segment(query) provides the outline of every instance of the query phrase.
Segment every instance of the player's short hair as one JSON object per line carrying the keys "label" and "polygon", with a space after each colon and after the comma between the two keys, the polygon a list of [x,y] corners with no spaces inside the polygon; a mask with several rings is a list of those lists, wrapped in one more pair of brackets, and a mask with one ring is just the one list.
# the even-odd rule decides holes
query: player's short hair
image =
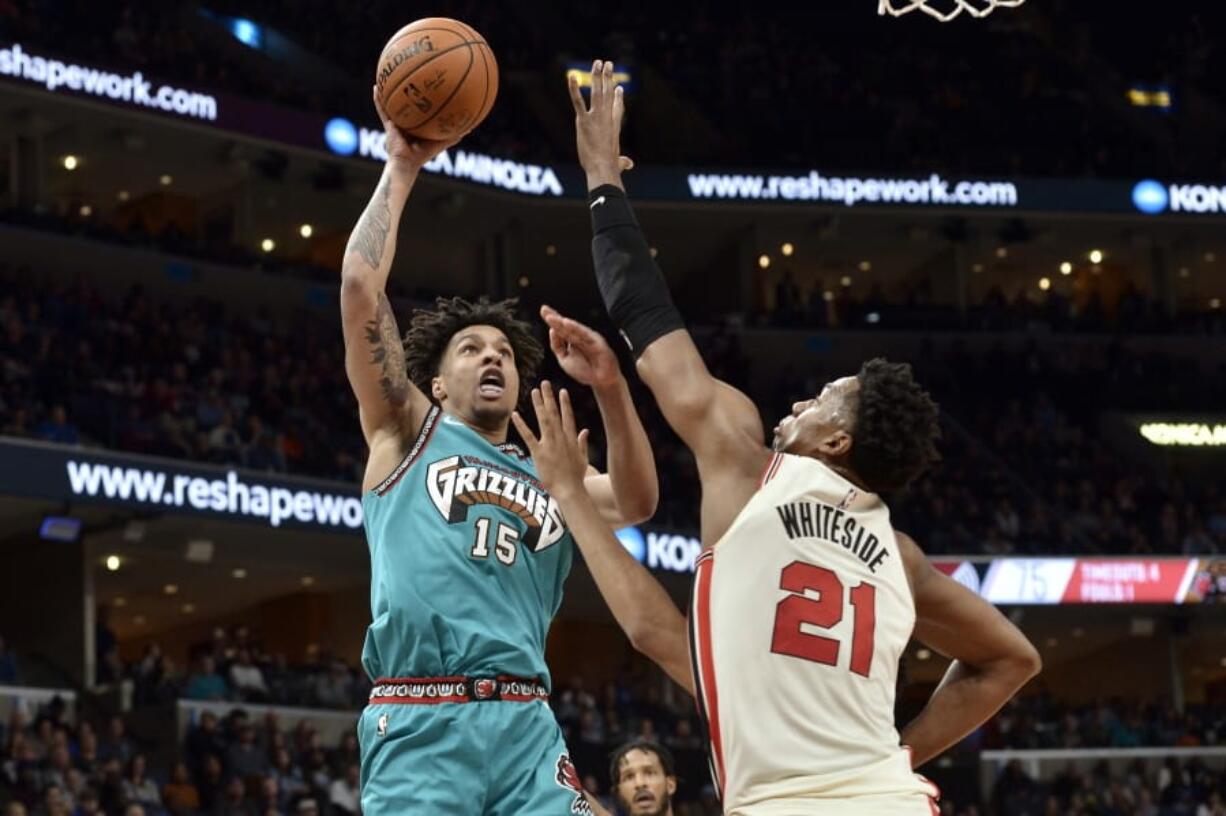
{"label": "player's short hair", "polygon": [[519,398],[524,399],[528,394],[544,356],[543,345],[536,339],[531,324],[516,317],[517,298],[493,302],[483,296],[475,302],[459,297],[437,298],[434,309],[416,309],[412,314],[404,342],[407,372],[411,381],[428,397],[431,393],[431,381],[438,373],[445,350],[456,333],[471,325],[488,325],[498,329],[506,336],[513,350],[520,381]]}
{"label": "player's short hair", "polygon": [[620,782],[620,763],[630,751],[638,750],[655,755],[660,762],[666,777],[676,777],[674,757],[669,749],[655,741],[642,738],[636,738],[618,747],[610,756],[610,783],[615,788]]}
{"label": "player's short hair", "polygon": [[936,444],[941,435],[938,406],[914,379],[911,366],[904,363],[891,363],[881,357],[863,363],[857,376],[859,387],[849,464],[853,472],[875,493],[903,489],[940,459]]}

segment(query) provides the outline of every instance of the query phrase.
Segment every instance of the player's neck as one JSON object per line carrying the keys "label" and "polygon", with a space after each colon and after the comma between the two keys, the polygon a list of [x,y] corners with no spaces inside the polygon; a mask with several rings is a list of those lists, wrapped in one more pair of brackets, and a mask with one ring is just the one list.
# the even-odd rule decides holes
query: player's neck
{"label": "player's neck", "polygon": [[865,492],[873,492],[867,487],[862,479],[848,466],[844,460],[831,458],[817,453],[809,455],[821,462],[836,473],[861,490]]}
{"label": "player's neck", "polygon": [[509,425],[509,418],[503,419],[494,419],[484,422],[474,417],[469,416],[444,404],[443,408],[492,444],[496,446],[504,444],[507,440]]}

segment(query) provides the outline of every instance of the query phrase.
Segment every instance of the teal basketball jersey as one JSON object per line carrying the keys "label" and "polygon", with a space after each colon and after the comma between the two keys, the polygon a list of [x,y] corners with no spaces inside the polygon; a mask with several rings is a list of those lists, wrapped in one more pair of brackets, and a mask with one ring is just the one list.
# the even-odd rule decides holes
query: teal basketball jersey
{"label": "teal basketball jersey", "polygon": [[429,411],[420,432],[401,463],[379,486],[363,495],[366,531],[371,560],[371,620],[363,650],[363,665],[371,678],[507,674],[550,682],[544,655],[548,627],[560,604],[564,582],[573,560],[573,543],[558,506],[537,478],[533,463],[515,444],[494,445],[458,419],[435,406]]}

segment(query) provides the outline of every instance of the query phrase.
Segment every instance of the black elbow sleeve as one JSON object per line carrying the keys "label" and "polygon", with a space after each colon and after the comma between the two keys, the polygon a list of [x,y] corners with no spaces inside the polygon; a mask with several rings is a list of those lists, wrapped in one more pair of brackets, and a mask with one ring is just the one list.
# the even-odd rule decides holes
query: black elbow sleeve
{"label": "black elbow sleeve", "polygon": [[665,279],[652,257],[646,240],[623,191],[609,184],[592,190],[589,195],[593,232],[592,252],[598,286],[608,313],[628,344],[635,359],[657,338],[684,327],[684,322],[673,304]]}

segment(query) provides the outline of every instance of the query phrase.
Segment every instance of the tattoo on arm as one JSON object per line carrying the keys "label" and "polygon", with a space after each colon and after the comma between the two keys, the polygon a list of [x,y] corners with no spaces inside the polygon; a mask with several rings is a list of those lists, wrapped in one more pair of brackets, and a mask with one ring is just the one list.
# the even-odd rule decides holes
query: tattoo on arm
{"label": "tattoo on arm", "polygon": [[380,383],[386,401],[395,408],[405,404],[409,398],[409,387],[404,349],[392,308],[386,293],[380,292],[375,317],[366,324],[366,336],[371,348],[371,363],[381,367]]}
{"label": "tattoo on arm", "polygon": [[378,269],[384,253],[387,236],[391,226],[391,214],[388,202],[390,187],[388,177],[384,176],[362,215],[345,252],[358,252],[372,269]]}

